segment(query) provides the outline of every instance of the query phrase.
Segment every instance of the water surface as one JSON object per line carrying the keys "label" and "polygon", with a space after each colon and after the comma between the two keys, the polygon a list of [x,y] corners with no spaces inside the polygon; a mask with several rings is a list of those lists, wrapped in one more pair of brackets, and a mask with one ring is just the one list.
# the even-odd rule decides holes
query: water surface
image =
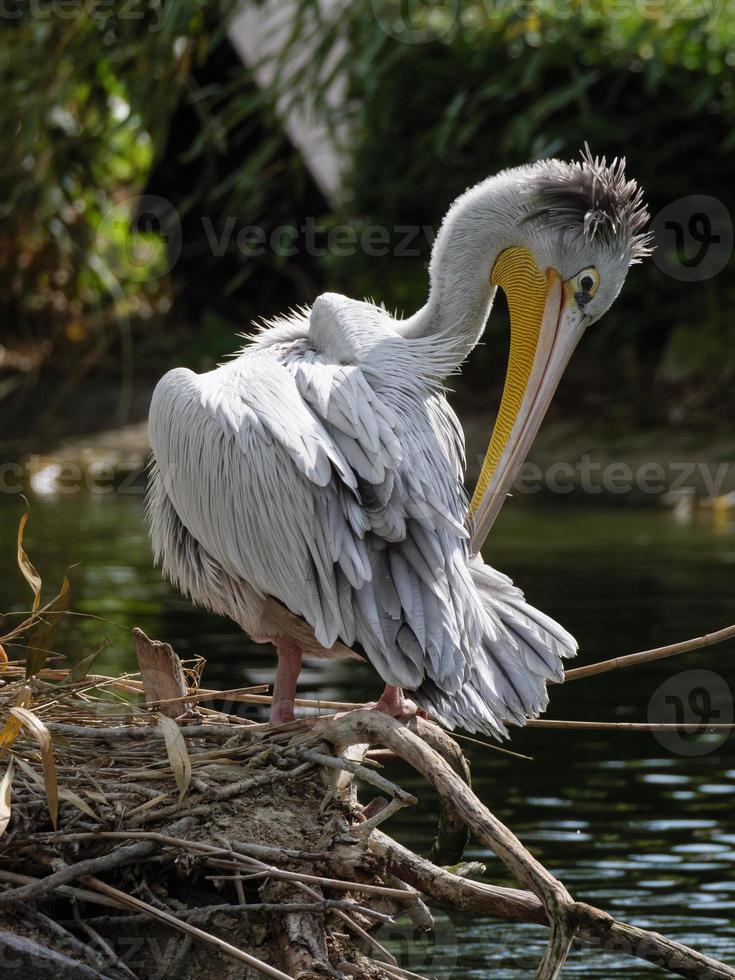
{"label": "water surface", "polygon": [[[526,762],[466,743],[478,795],[578,897],[637,925],[656,930],[735,964],[735,740],[716,737],[706,741],[617,732],[544,731],[514,730],[510,747],[533,758]],[[548,509],[510,504],[495,528],[485,557],[517,580],[529,598],[568,627],[581,641],[580,662],[590,662],[695,636],[735,622],[735,523],[727,515],[678,523],[669,512],[583,509],[561,505]],[[108,621],[71,616],[57,640],[58,650],[84,655],[108,636],[110,643],[97,665],[105,671],[135,668],[128,629],[138,624],[151,636],[170,640],[182,657],[201,653],[208,661],[205,679],[213,686],[229,687],[271,680],[273,660],[227,621],[195,609],[165,585],[153,568],[143,526],[141,493],[35,497],[25,543],[50,592],[70,563],[74,609]],[[732,643],[674,660],[554,687],[549,718],[645,722],[652,694],[671,677],[652,705],[658,720],[674,720],[676,702],[713,720],[728,717],[735,688]],[[547,933],[542,927],[512,925],[439,911],[435,936],[422,941],[406,923],[384,929],[382,939],[401,955],[404,967],[440,979],[530,977]],[[370,669],[359,664],[308,664],[303,674],[304,695],[349,700],[374,697],[379,685]],[[15,566],[15,532],[22,505],[16,496],[0,497],[0,610],[13,611],[28,606],[28,591]],[[427,851],[434,831],[434,799],[427,785],[394,766],[387,771],[420,797],[420,807],[400,812],[386,828],[418,851]],[[593,978],[665,976],[662,971],[621,955],[576,947],[564,972]],[[489,881],[513,885],[496,859],[474,846],[469,856],[487,861]]]}

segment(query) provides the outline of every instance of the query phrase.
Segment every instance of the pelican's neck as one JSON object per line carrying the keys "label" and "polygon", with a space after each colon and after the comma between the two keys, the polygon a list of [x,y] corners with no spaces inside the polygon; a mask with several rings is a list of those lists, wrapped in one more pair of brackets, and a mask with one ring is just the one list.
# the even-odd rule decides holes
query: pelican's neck
{"label": "pelican's neck", "polygon": [[478,342],[484,330],[491,307],[495,289],[490,282],[490,274],[497,255],[508,244],[516,218],[505,175],[498,175],[473,188],[457,199],[445,217],[433,247],[430,268],[430,293],[426,305],[409,318],[399,323],[396,329],[407,338],[429,337],[439,335],[450,338],[459,364]]}
{"label": "pelican's neck", "polygon": [[486,261],[473,263],[463,260],[456,263],[456,268],[446,267],[444,271],[447,275],[438,280],[432,276],[432,285],[427,303],[412,316],[401,323],[399,329],[402,335],[408,338],[428,337],[441,334],[452,339],[463,360],[478,342],[484,330],[490,311],[495,290],[491,285]]}

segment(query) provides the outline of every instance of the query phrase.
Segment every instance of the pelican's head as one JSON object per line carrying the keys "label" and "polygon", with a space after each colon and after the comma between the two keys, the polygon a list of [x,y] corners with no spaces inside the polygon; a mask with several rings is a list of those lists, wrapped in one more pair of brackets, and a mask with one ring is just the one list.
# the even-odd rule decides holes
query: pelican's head
{"label": "pelican's head", "polygon": [[504,392],[471,508],[475,527],[472,542],[479,548],[496,516],[531,445],[569,359],[585,330],[605,313],[619,293],[630,267],[650,252],[649,236],[642,231],[649,217],[636,182],[626,179],[624,159],[607,165],[604,159],[592,158],[587,149],[579,164],[548,160],[502,173],[466,193],[449,213],[449,222],[456,207],[465,228],[475,226],[480,245],[480,223],[491,229],[489,285],[502,289],[507,298],[511,324],[510,352]]}

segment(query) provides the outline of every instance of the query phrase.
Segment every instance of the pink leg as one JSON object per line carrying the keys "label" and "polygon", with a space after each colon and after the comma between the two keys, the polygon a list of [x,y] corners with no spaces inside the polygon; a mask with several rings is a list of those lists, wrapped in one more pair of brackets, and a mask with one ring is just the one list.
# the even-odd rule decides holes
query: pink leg
{"label": "pink leg", "polygon": [[291,640],[283,640],[275,641],[278,657],[278,663],[273,688],[273,694],[269,717],[269,721],[274,724],[280,724],[294,719],[294,702],[297,683],[301,668],[302,652],[299,646]]}
{"label": "pink leg", "polygon": [[415,716],[419,709],[414,702],[404,697],[403,690],[399,686],[386,685],[381,697],[377,702],[365,705],[369,709],[381,711],[395,718],[406,720]]}

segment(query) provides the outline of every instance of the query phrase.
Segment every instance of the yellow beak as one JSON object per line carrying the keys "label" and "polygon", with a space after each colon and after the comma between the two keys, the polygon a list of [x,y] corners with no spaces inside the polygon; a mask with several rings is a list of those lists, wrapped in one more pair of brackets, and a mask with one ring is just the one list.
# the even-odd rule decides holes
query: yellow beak
{"label": "yellow beak", "polygon": [[505,291],[510,312],[511,332],[508,366],[501,403],[470,508],[471,553],[479,551],[496,517],[531,446],[569,359],[583,332],[585,319],[556,269],[539,270],[529,250],[514,246],[505,250],[498,256],[491,273],[491,282]]}

